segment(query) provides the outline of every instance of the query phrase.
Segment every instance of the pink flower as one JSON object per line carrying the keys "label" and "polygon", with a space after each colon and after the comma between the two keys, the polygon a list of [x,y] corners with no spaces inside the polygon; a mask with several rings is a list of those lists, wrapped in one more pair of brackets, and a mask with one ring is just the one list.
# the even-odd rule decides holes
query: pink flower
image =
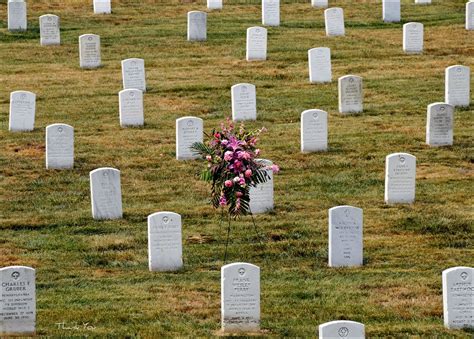
{"label": "pink flower", "polygon": [[239,191],[236,192],[236,197],[239,198],[243,196],[243,193]]}
{"label": "pink flower", "polygon": [[218,139],[220,138],[220,132],[219,134],[218,132],[214,134],[214,137]]}
{"label": "pink flower", "polygon": [[228,140],[224,139],[221,141],[222,146],[223,144],[225,147],[228,143]]}
{"label": "pink flower", "polygon": [[240,177],[236,176],[236,177],[232,180],[236,183],[240,181]]}
{"label": "pink flower", "polygon": [[251,159],[251,154],[245,151],[242,151],[238,152],[238,159],[243,159],[247,160]]}
{"label": "pink flower", "polygon": [[280,169],[278,165],[273,164],[271,167],[271,170],[274,171],[272,172],[276,174],[277,173],[281,170]]}
{"label": "pink flower", "polygon": [[252,175],[252,170],[248,169],[245,171],[245,177],[250,178]]}
{"label": "pink flower", "polygon": [[211,155],[207,155],[206,158],[207,161],[211,161],[212,160],[212,156]]}
{"label": "pink flower", "polygon": [[225,152],[224,156],[224,160],[227,161],[229,161],[233,159],[233,153],[232,151],[228,151],[226,152]]}
{"label": "pink flower", "polygon": [[234,171],[239,172],[242,168],[243,165],[241,161],[237,160],[235,160],[233,166],[234,164]]}
{"label": "pink flower", "polygon": [[246,183],[244,178],[240,178],[239,183],[241,186],[245,186]]}
{"label": "pink flower", "polygon": [[260,149],[256,149],[255,151],[255,155],[258,156],[260,153],[261,152]]}
{"label": "pink flower", "polygon": [[227,201],[224,195],[222,195],[219,200],[219,205],[221,206],[225,206],[227,203]]}
{"label": "pink flower", "polygon": [[226,180],[224,184],[225,186],[229,188],[233,186],[233,182],[230,180]]}

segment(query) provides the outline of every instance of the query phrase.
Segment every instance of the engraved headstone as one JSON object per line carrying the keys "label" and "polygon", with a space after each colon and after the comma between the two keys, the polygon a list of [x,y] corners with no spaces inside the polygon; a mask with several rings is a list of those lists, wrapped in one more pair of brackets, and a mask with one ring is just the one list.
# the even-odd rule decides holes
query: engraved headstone
{"label": "engraved headstone", "polygon": [[401,20],[401,5],[400,0],[382,0],[383,12],[383,21],[386,22],[400,22]]}
{"label": "engraved headstone", "polygon": [[405,53],[418,54],[423,52],[424,32],[424,28],[423,24],[414,22],[410,22],[403,25],[403,49]]}
{"label": "engraved headstone", "polygon": [[365,339],[365,328],[364,324],[358,322],[343,320],[329,322],[319,325],[319,339],[336,339],[340,338],[349,339]]}
{"label": "engraved headstone", "polygon": [[342,8],[335,7],[329,8],[324,11],[325,20],[326,34],[328,36],[344,36],[345,34],[344,14]]}
{"label": "engraved headstone", "polygon": [[442,274],[443,300],[443,306],[444,324],[446,328],[453,329],[458,329],[467,328],[474,329],[474,268],[470,267],[453,267],[443,271]]}
{"label": "engraved headstone", "polygon": [[182,234],[181,215],[171,212],[158,212],[148,216],[148,245],[149,267],[149,271],[175,271],[181,269],[183,265],[182,254]]}
{"label": "engraved headstone", "polygon": [[280,0],[262,0],[262,24],[268,26],[279,26],[280,24]]}
{"label": "engraved headstone", "polygon": [[73,168],[74,164],[74,130],[72,126],[65,124],[53,124],[46,127],[46,169],[62,169]]}
{"label": "engraved headstone", "polygon": [[402,203],[413,203],[415,200],[416,165],[416,157],[407,153],[394,153],[386,156],[385,181],[385,203],[389,204]]}
{"label": "engraved headstone", "polygon": [[301,152],[307,152],[326,151],[328,143],[328,133],[327,112],[317,109],[304,110],[301,114]]}
{"label": "engraved headstone", "polygon": [[223,7],[223,5],[222,0],[207,0],[207,7],[209,10],[222,9]]}
{"label": "engraved headstone", "polygon": [[328,0],[312,0],[312,7],[321,8],[327,8],[328,6]]}
{"label": "engraved headstone", "polygon": [[81,68],[88,69],[97,68],[101,66],[100,36],[93,34],[84,34],[79,37],[79,46],[80,66]]}
{"label": "engraved headstone", "polygon": [[10,266],[1,268],[0,269],[0,336],[19,335],[25,335],[34,334],[36,325],[36,284],[35,269],[24,266]]}
{"label": "engraved headstone", "polygon": [[144,92],[146,91],[146,87],[145,66],[144,60],[139,58],[132,58],[126,59],[121,61],[122,69],[123,89],[138,89]]}
{"label": "engraved headstone", "polygon": [[58,16],[50,14],[40,16],[39,20],[40,26],[40,44],[44,46],[47,45],[60,45],[60,20]]}
{"label": "engraved headstone", "polygon": [[330,48],[324,47],[320,47],[308,50],[309,70],[310,83],[322,83],[331,82],[332,80],[331,52]]}
{"label": "engraved headstone", "polygon": [[34,93],[27,91],[15,91],[10,94],[10,101],[9,124],[9,131],[32,131],[34,128],[35,117],[36,97]]}
{"label": "engraved headstone", "polygon": [[246,55],[246,61],[259,60],[266,60],[267,56],[267,29],[262,27],[251,27],[247,29]]}
{"label": "engraved headstone", "polygon": [[93,2],[94,14],[110,14],[111,12],[111,0],[94,0]]}
{"label": "engraved headstone", "polygon": [[143,126],[144,124],[143,92],[139,89],[126,89],[119,92],[119,108],[120,124],[122,127],[131,126]]}
{"label": "engraved headstone", "polygon": [[363,210],[352,206],[339,206],[329,209],[329,267],[347,267],[361,266],[363,263]]}
{"label": "engraved headstone", "polygon": [[221,324],[223,332],[254,332],[259,331],[260,327],[260,267],[251,264],[238,262],[226,265],[221,268]]}
{"label": "engraved headstone", "polygon": [[199,11],[190,11],[187,15],[188,20],[187,37],[187,41],[203,41],[207,40],[207,13]]}
{"label": "engraved headstone", "polygon": [[235,121],[252,120],[256,120],[257,116],[256,103],[256,90],[255,85],[246,83],[240,83],[242,84],[237,84],[231,87],[232,114],[232,119]]}
{"label": "engraved headstone", "polygon": [[363,111],[363,81],[361,77],[353,75],[349,75],[338,78],[339,100],[339,112],[344,114],[353,113],[358,113]]}
{"label": "engraved headstone", "polygon": [[470,68],[466,66],[458,65],[446,67],[445,74],[445,102],[454,106],[458,106],[465,107],[469,106],[470,102]]}
{"label": "engraved headstone", "polygon": [[113,168],[99,168],[90,172],[90,178],[91,200],[93,218],[97,220],[106,219],[117,219],[122,218],[122,198],[121,194],[120,171]]}
{"label": "engraved headstone", "polygon": [[190,147],[196,142],[203,142],[203,120],[199,118],[193,117],[184,117],[176,120],[176,160],[188,160],[195,159],[199,158],[199,155],[194,153]]}
{"label": "engraved headstone", "polygon": [[27,27],[27,5],[25,1],[21,0],[8,0],[7,10],[8,12],[8,31],[26,31]]}
{"label": "engraved headstone", "polygon": [[415,4],[431,4],[431,0],[415,0]]}
{"label": "engraved headstone", "polygon": [[273,176],[273,172],[270,167],[274,164],[271,161],[263,159],[256,159],[256,163],[257,162],[265,166],[265,170],[270,179],[263,183],[259,184],[255,187],[250,187],[249,194],[250,200],[249,204],[251,214],[261,214],[273,210],[274,206],[274,193]]}
{"label": "engraved headstone", "polygon": [[469,1],[471,2],[466,3],[466,25],[465,25],[467,30],[474,30],[474,1]]}
{"label": "engraved headstone", "polygon": [[453,144],[453,129],[454,107],[451,105],[443,103],[435,103],[428,105],[427,112],[426,139],[426,143],[431,146],[444,146]]}

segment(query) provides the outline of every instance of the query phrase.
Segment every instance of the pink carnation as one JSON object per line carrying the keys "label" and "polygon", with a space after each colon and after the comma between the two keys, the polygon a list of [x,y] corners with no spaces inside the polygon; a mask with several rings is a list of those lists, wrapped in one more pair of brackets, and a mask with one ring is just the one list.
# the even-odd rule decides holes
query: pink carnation
{"label": "pink carnation", "polygon": [[280,170],[279,166],[274,164],[271,166],[271,170],[274,172],[272,173],[278,173]]}
{"label": "pink carnation", "polygon": [[246,183],[244,178],[240,178],[239,183],[241,186],[245,186]]}
{"label": "pink carnation", "polygon": [[252,170],[248,169],[245,171],[245,177],[250,178],[252,175]]}
{"label": "pink carnation", "polygon": [[243,193],[239,191],[236,192],[236,197],[240,198],[241,197],[243,196]]}
{"label": "pink carnation", "polygon": [[233,182],[230,180],[226,180],[224,184],[225,186],[230,188],[231,187],[233,186]]}
{"label": "pink carnation", "polygon": [[228,161],[232,160],[233,156],[233,152],[232,151],[229,151],[225,152],[224,156],[224,160],[227,161]]}

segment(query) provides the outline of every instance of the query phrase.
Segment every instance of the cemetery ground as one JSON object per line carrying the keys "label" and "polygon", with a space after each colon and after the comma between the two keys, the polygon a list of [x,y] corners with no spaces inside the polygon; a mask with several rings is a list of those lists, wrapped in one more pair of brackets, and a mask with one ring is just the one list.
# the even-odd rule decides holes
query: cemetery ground
{"label": "cemetery ground", "polygon": [[[8,33],[6,27],[6,1],[0,1],[2,17],[0,34],[1,190],[0,266],[23,265],[37,269],[37,333],[43,335],[74,335],[207,336],[220,333],[220,268],[223,264],[226,225],[208,203],[209,187],[194,176],[204,164],[198,161],[175,161],[175,119],[190,115],[202,118],[207,132],[231,114],[230,86],[245,81],[256,85],[258,118],[246,126],[269,129],[261,138],[262,156],[277,163],[282,170],[275,178],[275,211],[254,217],[263,242],[256,236],[250,216],[233,222],[228,262],[249,262],[261,267],[262,334],[273,336],[314,336],[318,324],[343,318],[364,323],[368,337],[413,335],[468,338],[473,332],[443,329],[441,272],[448,267],[473,265],[473,106],[455,111],[454,146],[431,148],[425,144],[426,108],[429,103],[444,101],[444,68],[457,64],[473,67],[474,46],[471,32],[464,30],[464,0],[434,1],[432,5],[418,6],[404,0],[401,23],[383,24],[380,2],[331,0],[331,5],[345,8],[346,37],[326,38],[322,9],[312,9],[309,2],[282,1],[281,27],[268,27],[268,61],[245,62],[246,28],[260,25],[261,11],[258,1],[224,1],[224,10],[208,13],[208,42],[194,43],[186,42],[186,12],[205,9],[205,3],[159,3],[152,1],[113,1],[113,15],[93,15],[91,0],[28,1],[28,32]],[[338,205],[353,205],[364,210],[364,267],[337,269],[327,267],[328,209]],[[146,216],[157,211],[172,211],[182,215],[184,270],[173,273],[148,272]],[[145,122],[144,128],[120,128],[117,95],[122,88],[120,60],[132,57],[145,58],[148,91],[144,94]],[[114,167],[121,170],[124,219],[112,221],[93,221],[90,210],[89,171],[101,167]],[[417,157],[416,202],[412,205],[384,205],[384,156],[396,152],[409,152]],[[45,126],[62,122],[75,128],[75,165],[73,170],[45,170]],[[329,112],[329,152],[300,154],[300,113],[315,107]],[[26,89],[38,94],[34,132],[8,133],[9,92]],[[351,73],[364,77],[364,113],[342,117],[337,111],[337,78]],[[332,48],[333,83],[314,85],[309,84],[307,50],[322,46]],[[87,33],[100,34],[103,68],[88,71],[79,69],[78,36]],[[402,48],[402,24],[413,21],[425,24],[425,50],[423,55],[404,55]],[[40,47],[38,16],[49,13],[61,16],[61,46]]]}

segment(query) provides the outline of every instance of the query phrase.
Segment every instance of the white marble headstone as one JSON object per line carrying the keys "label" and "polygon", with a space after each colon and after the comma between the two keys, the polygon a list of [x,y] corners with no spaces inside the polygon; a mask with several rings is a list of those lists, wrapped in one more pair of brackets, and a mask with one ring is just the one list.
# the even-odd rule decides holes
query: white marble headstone
{"label": "white marble headstone", "polygon": [[94,14],[110,14],[111,12],[111,0],[94,0],[93,2]]}
{"label": "white marble headstone", "polygon": [[427,112],[426,139],[426,143],[431,146],[444,146],[453,144],[453,130],[454,108],[452,105],[441,103],[435,103],[428,105]]}
{"label": "white marble headstone", "polygon": [[250,187],[249,194],[250,200],[249,204],[251,214],[261,214],[273,210],[274,206],[274,193],[273,176],[273,172],[270,167],[274,164],[270,161],[265,159],[256,159],[256,162],[263,164],[266,168],[265,170],[267,173],[270,179],[264,183],[259,184],[255,187]]}
{"label": "white marble headstone", "polygon": [[256,90],[255,85],[246,83],[242,83],[231,86],[231,90],[232,112],[232,119],[235,121],[252,120],[256,120],[257,116],[256,103]]}
{"label": "white marble headstone", "polygon": [[46,127],[46,169],[64,169],[73,168],[74,164],[74,130],[72,126],[65,124],[57,124],[53,124]]}
{"label": "white marble headstone", "polygon": [[310,83],[322,83],[331,82],[332,80],[331,52],[330,48],[324,47],[320,47],[308,50],[309,71]]}
{"label": "white marble headstone", "polygon": [[8,12],[8,31],[26,31],[27,27],[27,5],[25,1],[21,0],[8,0],[7,10]]}
{"label": "white marble headstone", "polygon": [[347,267],[361,266],[363,263],[363,210],[359,208],[350,206],[339,206],[329,209],[329,258],[328,263],[330,267]]}
{"label": "white marble headstone", "polygon": [[9,124],[9,131],[32,131],[34,128],[35,117],[36,97],[34,93],[27,91],[15,91],[10,94],[10,101]]}
{"label": "white marble headstone", "polygon": [[207,41],[207,13],[199,11],[190,11],[187,15],[188,20],[187,37],[187,41]]}
{"label": "white marble headstone", "polygon": [[416,157],[407,153],[394,153],[386,156],[385,177],[385,203],[389,204],[402,203],[413,203],[415,200],[416,166]]}
{"label": "white marble headstone", "polygon": [[301,113],[301,152],[305,153],[310,152],[327,151],[328,141],[328,131],[327,112],[317,109],[309,109],[311,110],[306,110]]}
{"label": "white marble headstone", "polygon": [[117,219],[122,218],[122,199],[121,192],[120,171],[113,168],[99,168],[90,172],[90,178],[91,200],[93,218],[97,220],[106,219]]}
{"label": "white marble headstone", "polygon": [[471,2],[466,3],[466,25],[465,25],[467,30],[474,30],[474,1],[469,1]]}
{"label": "white marble headstone", "polygon": [[223,332],[254,332],[259,331],[260,327],[260,268],[252,264],[239,262],[226,265],[221,268],[221,324]]}
{"label": "white marble headstone", "polygon": [[328,36],[345,36],[345,28],[343,8],[333,7],[333,8],[329,8],[324,11],[325,20],[326,34]]}
{"label": "white marble headstone", "polygon": [[246,54],[246,61],[259,60],[266,60],[267,56],[267,29],[262,27],[251,27],[247,29]]}
{"label": "white marble headstone", "polygon": [[81,68],[88,69],[97,68],[101,66],[100,36],[93,34],[84,34],[79,37],[79,46],[80,66]]}
{"label": "white marble headstone", "polygon": [[362,77],[357,76],[353,75],[346,75],[338,79],[339,101],[339,112],[344,114],[355,113],[359,113],[363,111],[363,81]]}
{"label": "white marble headstone", "polygon": [[223,4],[222,0],[207,0],[207,8],[210,10],[222,9],[223,8]]}
{"label": "white marble headstone", "polygon": [[143,126],[144,124],[143,92],[139,89],[126,89],[119,92],[119,108],[120,124],[122,127],[131,126]]}
{"label": "white marble headstone", "polygon": [[123,89],[138,89],[144,92],[146,91],[145,63],[143,59],[137,58],[131,58],[122,60],[121,65],[122,65],[122,69]]}
{"label": "white marble headstone", "polygon": [[203,142],[203,120],[196,117],[192,117],[188,116],[176,120],[176,160],[187,160],[196,159],[200,157],[199,155],[194,153],[191,149],[191,146],[196,142]]}
{"label": "white marble headstone", "polygon": [[268,26],[279,26],[280,24],[280,0],[262,0],[262,24]]}
{"label": "white marble headstone", "polygon": [[403,49],[405,53],[414,54],[418,54],[423,52],[424,36],[424,28],[423,24],[415,22],[411,22],[403,25]]}
{"label": "white marble headstone", "polygon": [[443,304],[444,326],[450,329],[456,329],[467,328],[474,329],[474,268],[470,267],[453,267],[443,271],[442,274],[443,298]]}
{"label": "white marble headstone", "polygon": [[470,68],[466,66],[459,65],[455,65],[446,68],[445,73],[445,102],[454,106],[458,106],[465,107],[469,106],[470,102]]}
{"label": "white marble headstone", "polygon": [[327,8],[328,6],[328,0],[312,0],[311,3],[312,3],[312,7],[321,8]]}
{"label": "white marble headstone", "polygon": [[319,325],[319,339],[337,339],[341,338],[348,339],[365,339],[365,328],[364,324],[358,322],[343,320],[329,322]]}
{"label": "white marble headstone", "polygon": [[415,4],[431,4],[431,0],[415,0]]}
{"label": "white marble headstone", "polygon": [[182,252],[182,230],[181,217],[179,214],[171,212],[158,212],[148,216],[148,245],[149,267],[149,271],[177,271],[183,267]]}
{"label": "white marble headstone", "polygon": [[40,16],[39,20],[40,26],[40,44],[44,46],[47,45],[60,45],[60,20],[58,16],[50,14]]}
{"label": "white marble headstone", "polygon": [[0,268],[0,336],[19,335],[27,335],[35,333],[36,321],[36,284],[35,269],[24,266],[9,266]]}
{"label": "white marble headstone", "polygon": [[386,22],[400,22],[401,20],[401,5],[400,0],[382,0],[383,12],[383,21]]}

